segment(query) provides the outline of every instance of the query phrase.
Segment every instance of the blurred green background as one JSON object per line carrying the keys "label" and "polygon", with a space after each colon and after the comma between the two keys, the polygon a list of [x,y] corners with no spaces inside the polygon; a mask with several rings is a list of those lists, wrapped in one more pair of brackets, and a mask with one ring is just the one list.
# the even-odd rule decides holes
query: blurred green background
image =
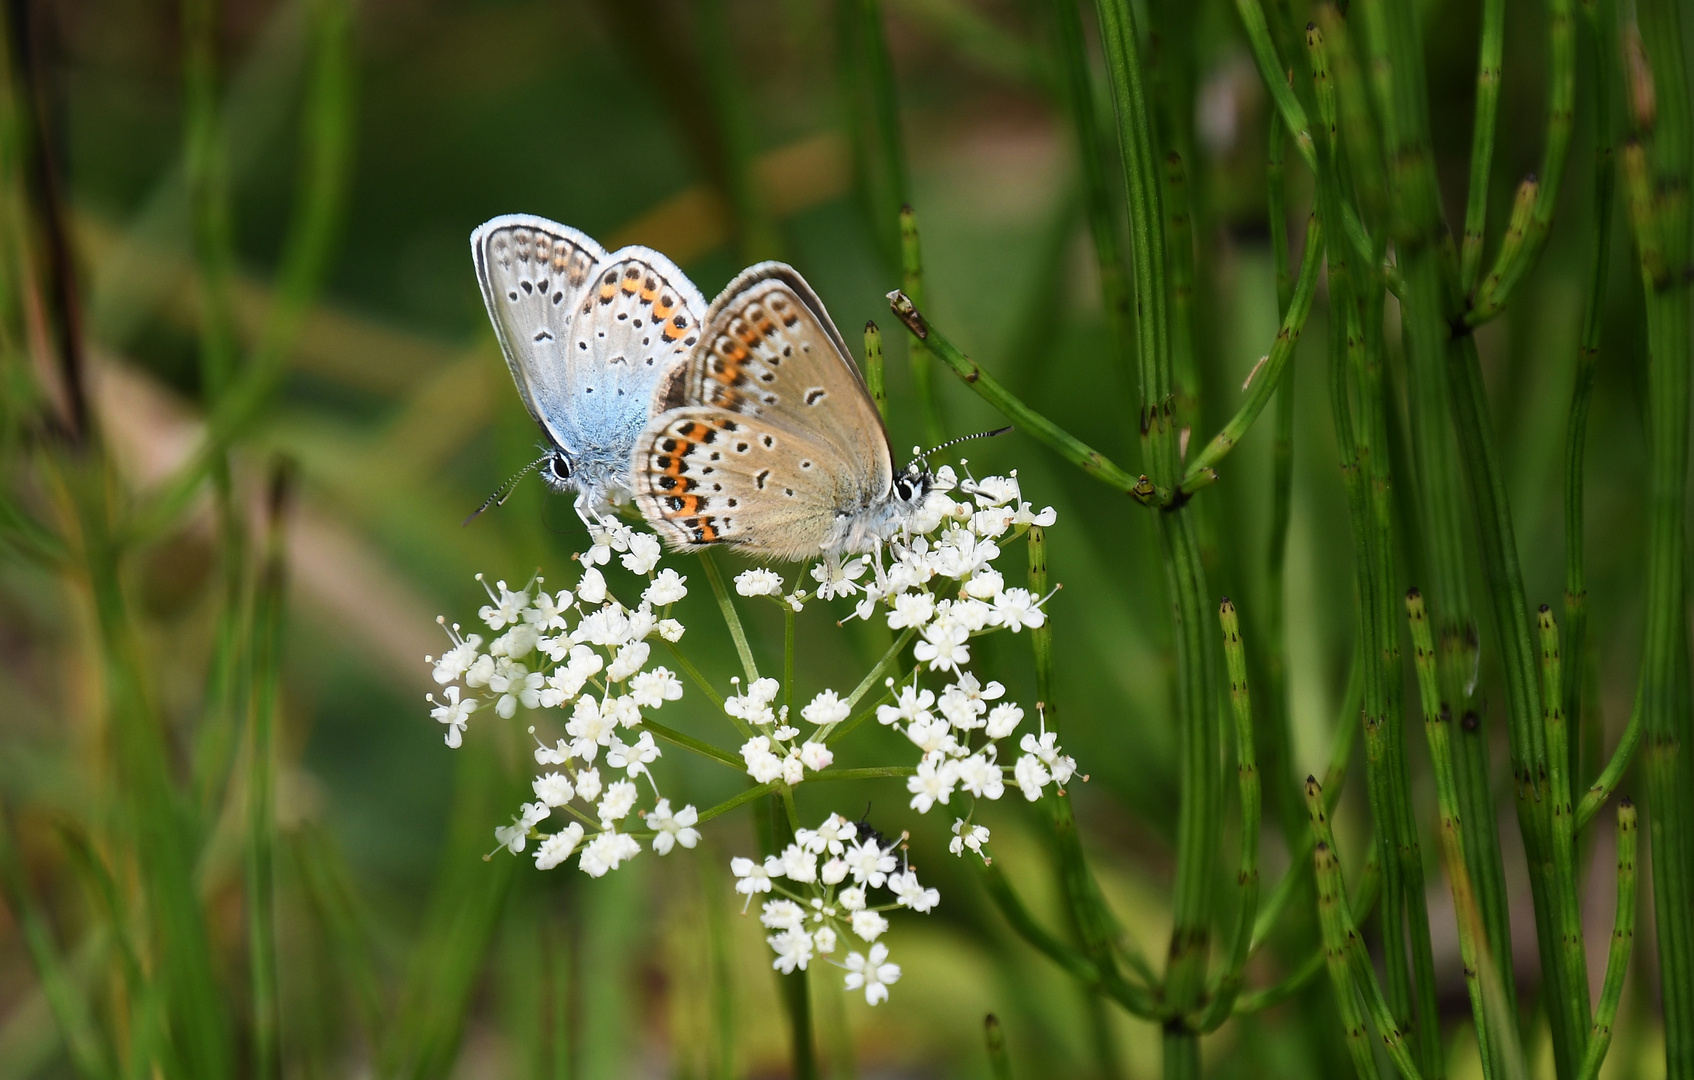
{"label": "blurred green background", "polygon": [[[483,853],[528,784],[522,727],[479,717],[462,752],[447,752],[423,702],[438,613],[468,623],[482,595],[473,578],[571,577],[584,532],[566,500],[527,480],[508,503],[461,529],[462,517],[533,454],[537,439],[490,333],[467,258],[470,229],[500,212],[544,214],[614,245],[643,242],[674,257],[710,297],[752,258],[783,257],[812,282],[850,342],[874,318],[888,341],[892,436],[899,452],[923,440],[901,330],[882,297],[899,284],[889,200],[856,166],[841,35],[860,5],[797,1],[365,0],[353,6],[346,197],[321,293],[305,312],[278,391],[241,433],[232,462],[237,505],[258,509],[267,461],[284,453],[299,463],[279,719],[278,879],[284,1062],[287,1076],[718,1076],[717,1009],[733,1009],[735,1076],[785,1076],[786,1040],[757,920],[738,916],[726,862],[757,845],[743,815],[715,821],[698,852],[644,858],[603,880]],[[1035,407],[1134,470],[1139,456],[1132,376],[1118,369],[1102,311],[1045,5],[1015,0],[884,0],[933,322]],[[83,302],[92,403],[127,491],[146,492],[188,454],[203,415],[198,292],[185,166],[184,25],[176,7],[157,0],[33,4]],[[1149,515],[1017,433],[959,449],[977,473],[1017,469],[1026,498],[1060,513],[1049,534],[1058,666],[1052,702],[1088,783],[1075,787],[1085,838],[1126,933],[1158,958],[1166,935],[1176,802],[1170,621]],[[981,1015],[1001,1016],[1018,1076],[1156,1075],[1157,1029],[1098,1009],[1009,930],[945,847],[947,820],[911,814],[899,782],[799,790],[803,816],[870,809],[883,831],[914,830],[914,860],[943,891],[935,917],[894,921],[904,978],[882,1009],[839,993],[828,970],[813,981],[825,1061],[865,1077],[986,1077]],[[98,994],[107,974],[99,907],[55,837],[66,821],[97,830],[116,813],[87,596],[26,561],[0,559],[0,777],[29,875],[74,973]],[[1229,416],[1278,322],[1264,198],[1267,102],[1230,3],[1153,5],[1169,116],[1190,161],[1203,440]],[[1562,596],[1561,458],[1585,276],[1591,120],[1583,105],[1549,250],[1509,313],[1478,335],[1531,602]],[[302,171],[312,2],[228,0],[216,12],[214,67],[229,181],[238,339],[250,346],[273,309]],[[1288,603],[1294,762],[1266,780],[1266,888],[1288,865],[1277,816],[1307,772],[1323,773],[1356,632],[1351,546],[1323,373],[1322,289],[1301,345]],[[1589,444],[1589,591],[1607,747],[1625,721],[1639,652],[1644,368],[1639,280],[1619,228]],[[143,658],[181,775],[187,775],[224,593],[210,499],[135,552],[125,567]],[[1262,1078],[1351,1074],[1322,979],[1308,991],[1207,1041],[1208,1074]],[[1268,416],[1206,490],[1210,586],[1251,616],[1271,505]],[[1464,205],[1478,4],[1424,0],[1431,112],[1449,216]],[[1511,0],[1492,210],[1496,240],[1516,183],[1540,159],[1544,81],[1542,6]],[[227,1008],[239,1015],[245,995],[239,793],[210,808],[195,866]],[[18,931],[0,924],[0,1077],[74,1075]],[[1061,924],[1042,824],[1011,798],[987,810],[1001,864],[1054,926]],[[876,644],[815,607],[801,619],[801,695],[857,680]],[[1649,948],[1638,948],[1608,1077],[1662,1075]],[[1430,875],[1436,953],[1458,1069],[1469,1019],[1446,887]],[[736,669],[701,577],[679,559],[695,590],[685,605],[691,655],[720,683]],[[706,806],[740,789],[731,773],[667,749],[661,772],[671,798]],[[997,636],[981,666],[1030,704],[1035,686],[1024,639]],[[997,426],[987,406],[937,370],[949,436]],[[692,690],[668,720],[721,744],[733,733]],[[1337,819],[1353,867],[1366,840],[1362,784],[1350,786]],[[1502,820],[1517,928],[1532,927],[1515,822]],[[905,760],[896,742],[862,728],[842,762]],[[1421,822],[1434,820],[1425,746],[1409,740]],[[1590,956],[1609,932],[1609,884],[1594,876]],[[1309,177],[1291,168],[1291,232],[1298,238],[1311,202]],[[754,611],[755,650],[780,658],[781,621]],[[1256,960],[1248,985],[1269,984],[1297,949]],[[1504,732],[1496,723],[1496,786],[1506,802]],[[1534,946],[1516,949],[1532,988]]]}

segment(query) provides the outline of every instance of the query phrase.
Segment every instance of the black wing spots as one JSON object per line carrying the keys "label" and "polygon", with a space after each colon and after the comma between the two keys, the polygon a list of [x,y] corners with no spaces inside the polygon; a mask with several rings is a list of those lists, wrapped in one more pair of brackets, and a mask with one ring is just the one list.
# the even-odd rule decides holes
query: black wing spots
{"label": "black wing spots", "polygon": [[672,324],[676,329],[681,330],[686,329],[688,325],[688,319],[684,314],[679,313],[672,318]]}
{"label": "black wing spots", "polygon": [[555,291],[550,301],[556,306],[561,305],[564,293],[561,291]]}
{"label": "black wing spots", "polygon": [[814,467],[814,463],[808,459],[803,459],[800,463],[800,468],[803,470],[809,470]]}
{"label": "black wing spots", "polygon": [[548,329],[542,328],[535,333],[533,340],[538,343],[545,340],[553,340],[554,336]]}
{"label": "black wing spots", "polygon": [[717,493],[721,493],[723,489],[721,483],[714,482],[711,487],[713,492]]}
{"label": "black wing spots", "polygon": [[591,386],[585,387],[585,393],[589,394],[593,393],[595,388]]}
{"label": "black wing spots", "polygon": [[826,391],[821,388],[813,388],[808,390],[804,397],[805,403],[809,406],[814,406],[827,397]]}
{"label": "black wing spots", "polygon": [[536,284],[535,288],[536,292],[544,296],[549,292],[550,282],[548,279],[542,279]]}
{"label": "black wing spots", "polygon": [[766,449],[775,449],[776,441],[772,435],[767,433],[760,436],[760,441]]}
{"label": "black wing spots", "polygon": [[[738,499],[732,497],[727,499],[725,505],[727,507],[732,509],[738,507],[739,503]],[[725,518],[725,523],[727,527],[730,523],[730,519]]]}
{"label": "black wing spots", "polygon": [[529,280],[520,280],[519,284],[520,286],[526,294],[533,294],[535,291],[535,287]]}
{"label": "black wing spots", "polygon": [[642,345],[645,347],[650,346],[651,341],[650,336],[642,338]]}
{"label": "black wing spots", "polygon": [[629,314],[626,312],[620,312],[617,316],[617,321],[627,321],[629,318]]}
{"label": "black wing spots", "polygon": [[653,358],[648,357],[645,362],[647,366],[653,366],[655,362]]}
{"label": "black wing spots", "polygon": [[638,317],[633,320],[632,325],[636,328],[641,328],[643,325],[643,320]]}
{"label": "black wing spots", "polygon": [[774,406],[778,404],[780,400],[779,396],[773,393],[768,393],[760,395],[760,399],[766,406]]}
{"label": "black wing spots", "polygon": [[508,295],[509,300],[514,302],[519,299],[518,292],[515,290],[509,290]]}
{"label": "black wing spots", "polygon": [[[793,352],[793,345],[784,345],[781,354],[783,358],[791,357]],[[773,363],[780,362],[774,359],[773,358]]]}
{"label": "black wing spots", "polygon": [[757,489],[763,490],[771,473],[771,469],[765,469],[756,474],[754,481]]}
{"label": "black wing spots", "polygon": [[745,454],[750,451],[751,446],[748,442],[740,441],[735,444],[734,449],[737,454]]}
{"label": "black wing spots", "polygon": [[588,345],[586,341],[579,341],[579,351],[585,351],[588,349]]}
{"label": "black wing spots", "polygon": [[795,493],[792,488],[785,488],[784,493],[786,497],[790,498],[794,497]]}
{"label": "black wing spots", "polygon": [[721,451],[714,451],[708,456],[708,460],[713,461],[720,461],[722,457]]}
{"label": "black wing spots", "polygon": [[697,343],[697,337],[690,335],[684,339],[683,344],[684,346],[691,347]]}
{"label": "black wing spots", "polygon": [[760,381],[767,383],[773,382],[777,377],[775,372],[767,370],[759,375]]}
{"label": "black wing spots", "polygon": [[669,475],[660,475],[655,480],[655,484],[659,489],[667,491],[672,490],[677,486],[677,478]]}
{"label": "black wing spots", "polygon": [[602,280],[604,285],[611,286],[616,286],[618,279],[615,271],[608,271]]}

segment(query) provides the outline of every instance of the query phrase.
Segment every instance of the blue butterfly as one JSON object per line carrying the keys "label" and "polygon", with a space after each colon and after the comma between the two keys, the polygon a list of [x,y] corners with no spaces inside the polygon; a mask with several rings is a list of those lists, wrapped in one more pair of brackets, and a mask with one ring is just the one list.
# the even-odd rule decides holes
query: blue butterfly
{"label": "blue butterfly", "polygon": [[555,489],[576,492],[578,511],[593,514],[629,498],[631,448],[651,416],[652,403],[682,370],[700,335],[700,319],[707,306],[696,286],[665,255],[634,245],[607,254],[597,242],[574,228],[529,215],[504,215],[482,224],[470,236],[475,268],[489,316],[524,403],[549,440],[545,453],[485,503],[503,502],[519,478],[537,468]]}

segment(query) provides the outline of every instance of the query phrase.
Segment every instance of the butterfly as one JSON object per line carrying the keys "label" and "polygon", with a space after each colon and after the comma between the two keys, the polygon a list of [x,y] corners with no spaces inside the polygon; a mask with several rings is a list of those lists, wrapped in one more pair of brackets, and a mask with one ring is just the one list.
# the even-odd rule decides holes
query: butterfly
{"label": "butterfly", "polygon": [[676,379],[655,392],[654,415],[635,442],[630,471],[637,509],[675,549],[721,544],[778,561],[868,551],[916,517],[934,483],[922,458],[896,473],[889,435],[846,345],[816,294],[792,266],[768,261],[745,269],[708,308],[698,342]]}
{"label": "butterfly", "polygon": [[649,418],[656,389],[677,376],[700,337],[705,300],[695,285],[665,255],[634,245],[609,253],[580,230],[529,215],[504,215],[483,223],[470,236],[476,275],[493,327],[524,403],[549,440],[545,453],[483,504],[503,503],[519,479],[536,468],[558,490],[577,492],[577,510],[595,515],[610,504],[628,501],[630,449]]}

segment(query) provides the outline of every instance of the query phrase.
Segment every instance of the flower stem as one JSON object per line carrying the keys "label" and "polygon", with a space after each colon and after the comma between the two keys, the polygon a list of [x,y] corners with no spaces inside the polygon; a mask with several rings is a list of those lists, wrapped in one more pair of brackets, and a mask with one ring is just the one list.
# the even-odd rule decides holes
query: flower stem
{"label": "flower stem", "polygon": [[1604,980],[1588,1046],[1579,1075],[1579,1080],[1596,1080],[1610,1044],[1633,943],[1636,900],[1637,815],[1633,803],[1626,798],[1619,804],[1617,826],[1617,888],[1613,930]]}
{"label": "flower stem", "polygon": [[758,680],[759,675],[745,631],[711,552],[703,549],[699,554],[702,567],[719,606],[727,628],[735,645],[748,685]]}

